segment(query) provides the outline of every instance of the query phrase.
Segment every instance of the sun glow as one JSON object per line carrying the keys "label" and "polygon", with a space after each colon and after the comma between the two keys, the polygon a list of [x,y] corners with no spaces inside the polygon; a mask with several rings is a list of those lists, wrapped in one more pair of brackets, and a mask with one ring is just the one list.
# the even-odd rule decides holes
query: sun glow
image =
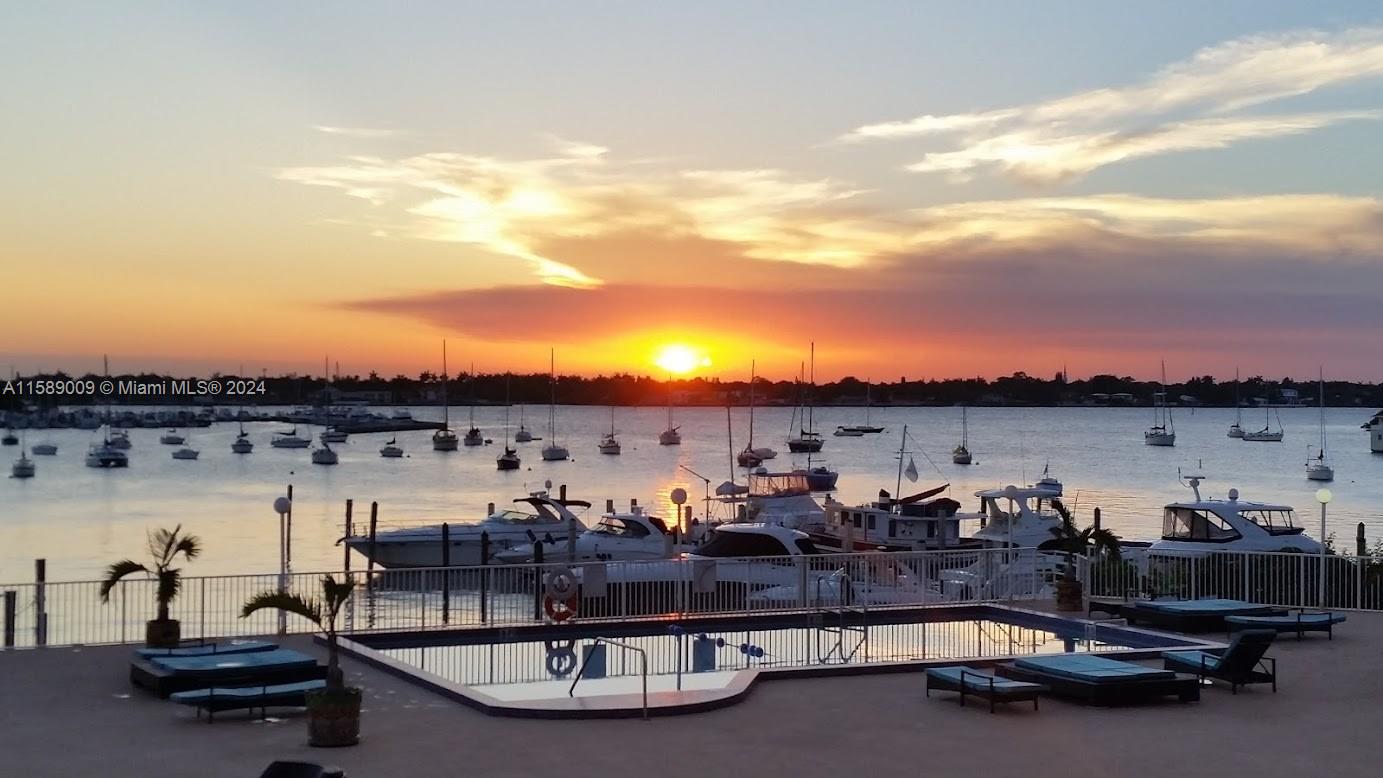
{"label": "sun glow", "polygon": [[710,358],[697,349],[683,344],[665,344],[658,349],[653,358],[653,363],[672,374],[683,375],[690,373],[699,367],[708,367],[712,364]]}

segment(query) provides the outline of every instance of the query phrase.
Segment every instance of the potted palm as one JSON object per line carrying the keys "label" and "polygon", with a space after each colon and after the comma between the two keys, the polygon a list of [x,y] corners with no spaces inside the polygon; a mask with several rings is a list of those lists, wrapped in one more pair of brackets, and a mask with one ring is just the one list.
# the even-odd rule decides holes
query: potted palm
{"label": "potted palm", "polygon": [[346,686],[340,666],[336,623],[339,612],[352,595],[355,584],[350,581],[336,581],[330,574],[322,577],[322,597],[305,597],[299,594],[271,590],[259,593],[246,602],[241,613],[242,619],[262,609],[275,609],[299,616],[311,622],[325,635],[328,653],[328,668],[325,688],[308,693],[306,700],[309,728],[309,745],[321,747],[349,746],[358,743],[362,693],[359,688]]}
{"label": "potted palm", "polygon": [[102,603],[108,603],[111,591],[126,576],[140,571],[156,579],[155,595],[157,604],[156,618],[146,623],[146,645],[155,648],[174,648],[180,643],[180,622],[169,615],[170,605],[181,589],[181,570],[172,566],[180,556],[190,562],[201,553],[201,541],[197,536],[181,534],[181,524],[171,531],[161,528],[147,535],[147,548],[153,564],[147,565],[128,559],[111,564],[107,569],[99,591]]}
{"label": "potted palm", "polygon": [[1075,575],[1076,565],[1075,558],[1077,554],[1085,554],[1092,549],[1115,561],[1120,559],[1119,537],[1109,530],[1092,525],[1081,529],[1077,527],[1074,517],[1060,500],[1053,500],[1052,505],[1061,517],[1061,524],[1050,529],[1054,539],[1041,544],[1040,549],[1064,552],[1065,558],[1063,574],[1056,584],[1057,598],[1057,609],[1063,611],[1078,611],[1082,609],[1084,596],[1083,584]]}

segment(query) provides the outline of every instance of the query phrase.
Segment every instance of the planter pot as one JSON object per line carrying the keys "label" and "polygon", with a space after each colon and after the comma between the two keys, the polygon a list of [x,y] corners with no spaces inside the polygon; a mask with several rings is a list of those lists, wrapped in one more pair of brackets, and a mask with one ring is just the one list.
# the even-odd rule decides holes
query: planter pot
{"label": "planter pot", "polygon": [[151,648],[176,648],[180,642],[180,622],[174,619],[160,620],[156,619],[146,622],[146,645]]}
{"label": "planter pot", "polygon": [[1056,599],[1058,611],[1080,611],[1083,607],[1083,585],[1080,580],[1063,579],[1056,582]]}
{"label": "planter pot", "polygon": [[343,690],[325,690],[309,692],[306,699],[309,730],[309,745],[316,747],[338,747],[356,745],[359,739],[362,692],[357,688],[348,688]]}

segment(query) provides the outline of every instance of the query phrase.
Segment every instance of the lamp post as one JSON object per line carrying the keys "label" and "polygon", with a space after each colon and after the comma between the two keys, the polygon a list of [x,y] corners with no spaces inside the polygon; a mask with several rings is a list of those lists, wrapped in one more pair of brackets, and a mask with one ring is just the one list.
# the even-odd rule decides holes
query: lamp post
{"label": "lamp post", "polygon": [[1326,583],[1327,579],[1326,570],[1326,520],[1327,506],[1333,497],[1332,492],[1327,488],[1322,488],[1316,491],[1315,496],[1321,507],[1321,523],[1319,541],[1320,545],[1318,607],[1326,608]]}
{"label": "lamp post", "polygon": [[[280,496],[274,500],[273,509],[279,516],[280,554],[279,593],[286,593],[288,589],[289,563],[288,551],[290,543],[288,517],[291,512],[292,500],[285,496]],[[282,635],[286,634],[286,612],[278,610],[278,634]]]}

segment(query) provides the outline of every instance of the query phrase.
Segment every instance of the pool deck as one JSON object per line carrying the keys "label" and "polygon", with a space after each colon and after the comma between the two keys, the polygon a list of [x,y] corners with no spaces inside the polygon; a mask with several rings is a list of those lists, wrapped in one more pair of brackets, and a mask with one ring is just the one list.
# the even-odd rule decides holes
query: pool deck
{"label": "pool deck", "polygon": [[[251,778],[273,759],[298,759],[340,765],[353,778],[444,776],[707,776],[1071,776],[1345,776],[1378,774],[1378,710],[1383,693],[1383,614],[1351,613],[1334,638],[1281,636],[1273,648],[1282,676],[1278,694],[1258,685],[1232,696],[1226,686],[1203,690],[1202,702],[1099,710],[1047,697],[1039,713],[1024,704],[990,715],[983,704],[961,708],[949,694],[924,698],[922,674],[802,679],[759,685],[745,701],[723,710],[655,720],[548,721],[489,717],[392,676],[346,659],[347,676],[365,689],[362,743],[350,749],[322,750],[306,747],[302,715],[271,710],[270,722],[251,721],[242,713],[222,714],[214,726],[194,719],[192,711],[134,690],[127,680],[130,647],[62,648],[0,652],[0,776],[178,776]],[[281,642],[319,656],[325,652],[305,637]]]}

